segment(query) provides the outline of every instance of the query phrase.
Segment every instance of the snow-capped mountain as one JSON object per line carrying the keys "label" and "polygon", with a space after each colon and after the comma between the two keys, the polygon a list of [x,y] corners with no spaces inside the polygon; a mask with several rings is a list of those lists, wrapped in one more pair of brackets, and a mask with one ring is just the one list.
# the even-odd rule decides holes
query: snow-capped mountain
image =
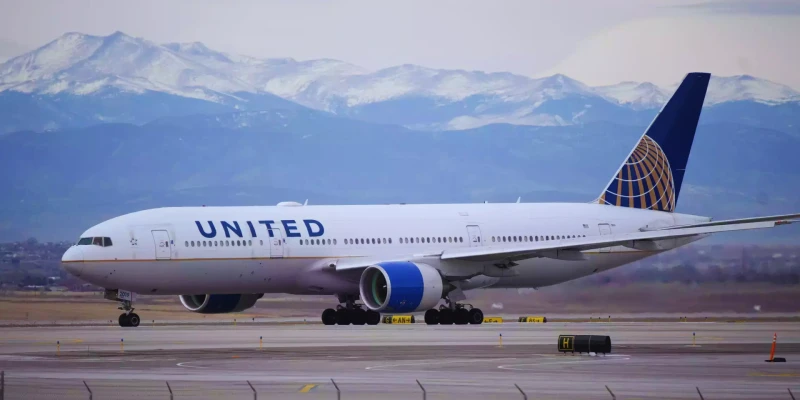
{"label": "snow-capped mountain", "polygon": [[745,101],[749,100],[767,104],[778,104],[793,101],[800,101],[800,92],[797,91],[785,85],[754,77],[747,75],[737,75],[739,76],[724,77],[712,76],[709,86],[708,93],[706,99],[706,104],[716,104],[735,101]]}
{"label": "snow-capped mountain", "polygon": [[665,104],[671,94],[651,83],[646,83],[632,82],[628,81],[614,85],[594,87],[594,91],[597,93],[615,101],[620,104],[629,105],[634,108],[639,109],[646,109],[657,108]]}
{"label": "snow-capped mountain", "polygon": [[[0,130],[57,128],[103,121],[145,123],[140,115],[156,117],[226,110],[262,110],[265,106],[288,105],[275,100],[275,96],[310,108],[368,121],[398,124],[419,129],[464,129],[495,123],[530,125],[563,125],[611,119],[640,123],[641,113],[661,108],[675,87],[662,88],[647,82],[625,82],[609,86],[591,87],[563,75],[535,78],[507,73],[435,69],[412,65],[404,65],[372,71],[341,61],[328,59],[301,61],[286,58],[263,59],[217,52],[200,43],[178,43],[160,44],[117,32],[105,37],[68,33],[35,50],[0,64],[0,105],[5,102],[29,104],[36,121],[21,121],[17,114],[8,118],[16,122]],[[800,101],[800,93],[786,86],[749,76],[713,77],[706,101],[707,105],[746,101],[772,105]],[[160,105],[147,113],[130,112],[131,102],[142,96],[157,96]],[[91,110],[100,97],[118,100],[120,111],[109,105],[100,112]],[[58,119],[47,113],[58,112]],[[77,102],[81,107],[70,107]]]}

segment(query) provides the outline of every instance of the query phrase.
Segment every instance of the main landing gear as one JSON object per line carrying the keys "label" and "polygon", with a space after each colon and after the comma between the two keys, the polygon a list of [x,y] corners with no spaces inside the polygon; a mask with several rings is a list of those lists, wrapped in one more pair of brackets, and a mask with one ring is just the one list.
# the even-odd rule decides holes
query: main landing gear
{"label": "main landing gear", "polygon": [[346,297],[340,297],[340,301],[345,305],[338,305],[336,309],[331,308],[324,310],[321,317],[324,325],[347,325],[351,324],[356,325],[377,325],[380,321],[380,313],[375,311],[363,309],[361,304],[355,304],[355,296],[348,296]]}
{"label": "main landing gear", "polygon": [[424,316],[426,324],[431,325],[441,324],[442,325],[451,325],[482,324],[484,316],[480,309],[476,308],[469,304],[459,304],[447,301],[448,305],[442,305],[437,309],[431,309],[427,311]]}

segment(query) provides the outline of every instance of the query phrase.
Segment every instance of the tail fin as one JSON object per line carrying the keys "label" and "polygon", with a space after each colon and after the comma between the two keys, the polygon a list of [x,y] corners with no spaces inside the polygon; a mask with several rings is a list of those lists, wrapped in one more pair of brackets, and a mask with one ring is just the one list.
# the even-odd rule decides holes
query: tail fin
{"label": "tail fin", "polygon": [[652,122],[597,201],[601,204],[673,212],[677,201],[692,144],[710,77],[709,73],[688,73],[676,91]]}

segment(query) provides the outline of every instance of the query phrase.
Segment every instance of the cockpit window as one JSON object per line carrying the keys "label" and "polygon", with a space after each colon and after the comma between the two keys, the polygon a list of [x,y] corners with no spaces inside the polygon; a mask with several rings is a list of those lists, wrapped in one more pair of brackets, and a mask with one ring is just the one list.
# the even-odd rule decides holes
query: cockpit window
{"label": "cockpit window", "polygon": [[108,247],[112,246],[112,240],[108,237],[85,237],[80,239],[77,244],[80,245],[94,245],[104,247]]}

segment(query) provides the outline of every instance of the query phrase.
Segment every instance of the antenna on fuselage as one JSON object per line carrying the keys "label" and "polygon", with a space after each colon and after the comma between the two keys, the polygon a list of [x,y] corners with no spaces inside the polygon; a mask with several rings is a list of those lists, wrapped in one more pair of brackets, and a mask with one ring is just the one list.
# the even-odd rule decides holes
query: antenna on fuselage
{"label": "antenna on fuselage", "polygon": [[308,204],[308,200],[307,198],[303,204],[303,206],[306,206]]}
{"label": "antenna on fuselage", "polygon": [[516,202],[516,203],[520,203],[521,201],[521,197],[522,196],[518,197],[517,201]]}

